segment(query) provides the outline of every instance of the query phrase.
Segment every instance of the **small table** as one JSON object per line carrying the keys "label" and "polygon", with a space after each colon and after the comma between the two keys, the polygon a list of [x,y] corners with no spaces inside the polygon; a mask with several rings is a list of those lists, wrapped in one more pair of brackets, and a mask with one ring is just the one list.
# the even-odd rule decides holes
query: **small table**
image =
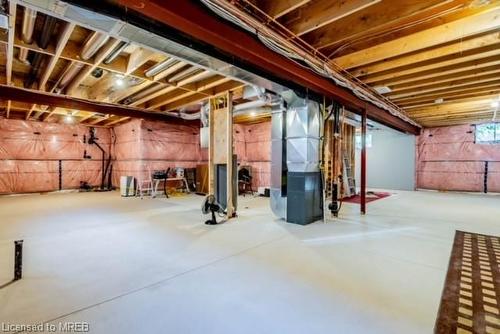
{"label": "small table", "polygon": [[187,193],[191,193],[190,192],[187,180],[185,177],[171,177],[173,178],[155,179],[153,180],[154,184],[153,185],[153,198],[156,196],[160,182],[164,182],[164,185],[163,190],[166,197],[169,198],[166,185],[168,181],[183,181],[183,183],[185,187]]}

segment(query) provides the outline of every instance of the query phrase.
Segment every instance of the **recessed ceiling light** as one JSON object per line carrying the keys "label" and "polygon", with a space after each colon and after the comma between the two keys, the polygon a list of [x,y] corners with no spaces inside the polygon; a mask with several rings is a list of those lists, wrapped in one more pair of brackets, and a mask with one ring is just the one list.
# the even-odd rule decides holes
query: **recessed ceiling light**
{"label": "recessed ceiling light", "polygon": [[387,86],[378,86],[373,88],[377,93],[382,94],[386,94],[392,92],[391,88]]}
{"label": "recessed ceiling light", "polygon": [[435,103],[436,104],[440,104],[444,102],[444,99],[443,98],[439,98],[434,101]]}
{"label": "recessed ceiling light", "polygon": [[497,99],[496,101],[492,101],[491,103],[491,107],[494,108],[495,108],[499,107],[500,103]]}

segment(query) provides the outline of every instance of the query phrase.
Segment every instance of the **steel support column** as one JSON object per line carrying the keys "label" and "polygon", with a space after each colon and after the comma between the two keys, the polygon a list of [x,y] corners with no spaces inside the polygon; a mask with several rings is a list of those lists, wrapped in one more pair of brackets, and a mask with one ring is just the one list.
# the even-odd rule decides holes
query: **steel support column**
{"label": "steel support column", "polygon": [[367,117],[366,108],[362,112],[361,138],[361,188],[360,195],[361,199],[360,203],[361,203],[360,209],[363,216],[366,212],[366,137],[367,121]]}

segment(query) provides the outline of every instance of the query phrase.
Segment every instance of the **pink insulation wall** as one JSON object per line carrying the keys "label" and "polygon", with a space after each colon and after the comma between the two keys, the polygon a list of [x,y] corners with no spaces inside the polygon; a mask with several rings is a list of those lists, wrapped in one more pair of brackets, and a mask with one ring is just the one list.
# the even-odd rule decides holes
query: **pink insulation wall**
{"label": "pink insulation wall", "polygon": [[241,166],[250,166],[252,170],[252,184],[254,188],[261,187],[270,187],[271,159],[271,121],[261,123],[248,125],[236,124],[234,126],[234,142],[235,152],[238,156],[238,161]]}
{"label": "pink insulation wall", "polygon": [[[192,168],[199,164],[208,164],[208,149],[200,149],[199,130],[198,126],[176,125],[164,123],[134,120],[125,124],[114,128],[116,139],[114,147],[116,160],[113,167],[113,184],[118,185],[120,175],[130,175],[140,179],[146,176],[150,172],[156,170],[164,170],[170,167],[179,167]],[[254,188],[270,185],[270,166],[271,132],[270,122],[249,125],[234,124],[234,147],[240,166],[251,166],[252,170]]]}
{"label": "pink insulation wall", "polygon": [[417,187],[426,189],[480,192],[484,191],[485,171],[485,162],[488,161],[487,182],[487,192],[500,192],[500,144],[478,144],[474,142],[475,137],[474,133],[475,129],[474,125],[460,125],[447,127],[424,129],[418,138],[416,151],[417,157]]}
{"label": "pink insulation wall", "polygon": [[[80,187],[80,181],[85,181],[94,187],[101,184],[101,152],[93,145],[85,144],[83,140],[84,135],[89,136],[89,128],[85,126],[14,120],[0,119],[0,194],[52,191],[60,189],[72,189]],[[98,141],[113,157],[113,185],[118,186],[120,175],[131,175],[141,179],[153,170],[164,170],[170,167],[182,167],[191,168],[208,162],[208,150],[200,148],[198,125],[182,125],[140,120],[133,120],[125,124],[109,129],[96,127],[96,134]],[[252,166],[253,182],[254,188],[270,185],[270,157],[271,143],[270,122],[251,125],[234,125],[234,144],[240,166]],[[92,159],[84,159],[84,150]],[[62,173],[59,172],[59,161],[61,161]],[[61,174],[61,186],[58,182]]]}
{"label": "pink insulation wall", "polygon": [[118,185],[120,175],[129,175],[140,179],[145,177],[148,173],[157,170],[165,170],[171,167],[177,167],[192,168],[201,162],[201,151],[199,143],[199,128],[195,125],[182,125],[140,120],[134,120],[123,125],[114,128],[114,133],[116,137],[114,155],[116,160],[113,166],[113,184]]}
{"label": "pink insulation wall", "polygon": [[[0,193],[13,193],[50,191],[59,189],[59,161],[61,161],[62,176],[61,183],[61,189],[79,188],[81,181],[86,181],[92,185],[99,185],[101,181],[101,153],[94,145],[83,144],[83,135],[88,135],[89,128],[84,126],[14,120],[0,119]],[[110,129],[96,129],[100,144],[110,148]],[[83,159],[84,149],[93,159]]]}

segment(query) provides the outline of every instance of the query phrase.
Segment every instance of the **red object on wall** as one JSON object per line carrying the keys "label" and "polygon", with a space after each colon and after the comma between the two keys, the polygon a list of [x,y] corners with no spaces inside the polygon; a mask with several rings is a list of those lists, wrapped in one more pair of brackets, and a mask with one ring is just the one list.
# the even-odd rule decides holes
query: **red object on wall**
{"label": "red object on wall", "polygon": [[455,126],[425,129],[417,139],[416,159],[417,163],[417,188],[438,190],[484,192],[485,170],[485,162],[488,161],[487,186],[488,192],[500,192],[500,144],[475,144],[474,139],[475,125],[462,125]]}

